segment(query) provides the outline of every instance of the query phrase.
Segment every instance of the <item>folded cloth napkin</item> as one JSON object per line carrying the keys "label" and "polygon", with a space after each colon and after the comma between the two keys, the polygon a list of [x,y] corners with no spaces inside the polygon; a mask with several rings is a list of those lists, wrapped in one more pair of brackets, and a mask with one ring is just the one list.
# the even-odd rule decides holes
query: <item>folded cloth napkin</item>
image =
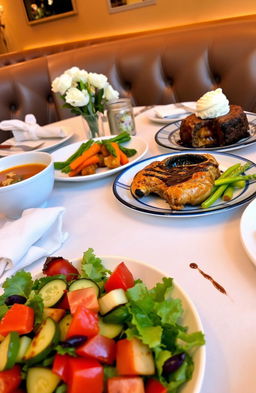
{"label": "folded cloth napkin", "polygon": [[195,102],[189,102],[187,103],[179,103],[167,105],[160,106],[156,108],[155,109],[155,115],[159,118],[171,118],[169,119],[176,118],[181,118],[186,116],[195,111]]}
{"label": "folded cloth napkin", "polygon": [[59,127],[48,127],[50,126],[43,127],[37,124],[35,116],[31,114],[25,115],[25,121],[18,120],[12,119],[14,120],[7,120],[0,122],[0,129],[10,131],[12,131],[14,138],[17,142],[28,140],[37,140],[43,138],[62,138],[66,136],[65,132]]}
{"label": "folded cloth napkin", "polygon": [[33,208],[24,210],[22,217],[14,221],[7,221],[0,230],[1,247],[0,248],[0,277],[8,271],[8,275],[13,274],[14,272],[27,266],[41,258],[51,255],[60,247],[67,238],[68,234],[62,231],[62,221],[65,210],[63,207],[53,207],[49,208]]}

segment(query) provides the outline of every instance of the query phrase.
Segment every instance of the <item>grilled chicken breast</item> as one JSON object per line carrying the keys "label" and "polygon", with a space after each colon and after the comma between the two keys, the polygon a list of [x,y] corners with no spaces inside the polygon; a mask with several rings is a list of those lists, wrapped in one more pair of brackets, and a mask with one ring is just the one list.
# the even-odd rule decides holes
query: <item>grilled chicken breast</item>
{"label": "grilled chicken breast", "polygon": [[198,205],[204,201],[210,194],[214,185],[215,179],[219,177],[220,173],[217,162],[214,157],[209,154],[184,154],[184,155],[168,157],[162,161],[154,161],[136,174],[131,185],[131,191],[133,195],[140,198],[151,193],[157,194],[162,198],[167,201],[172,209],[177,210],[183,209],[185,205]]}

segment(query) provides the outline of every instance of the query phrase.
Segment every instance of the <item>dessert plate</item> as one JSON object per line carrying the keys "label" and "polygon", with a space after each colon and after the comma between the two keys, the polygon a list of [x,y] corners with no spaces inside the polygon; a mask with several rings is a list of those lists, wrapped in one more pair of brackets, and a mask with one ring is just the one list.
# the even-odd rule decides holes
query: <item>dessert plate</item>
{"label": "dessert plate", "polygon": [[249,124],[249,133],[250,135],[246,138],[241,139],[241,140],[231,145],[223,146],[219,147],[199,148],[188,147],[180,145],[180,136],[179,134],[181,121],[177,121],[167,125],[158,131],[155,136],[155,140],[158,145],[175,150],[181,151],[182,150],[188,150],[192,149],[195,150],[214,151],[219,151],[223,152],[228,151],[239,149],[256,142],[256,114],[251,112],[245,112],[247,116]]}
{"label": "dessert plate", "polygon": [[240,225],[240,233],[242,242],[245,250],[248,256],[255,265],[256,265],[256,199],[254,199],[246,208],[243,213],[241,218]]}
{"label": "dessert plate", "polygon": [[[36,151],[47,151],[55,148],[59,146],[70,139],[73,135],[73,131],[68,127],[64,126],[62,128],[64,129],[66,133],[66,137],[60,138],[46,138],[37,140],[20,142],[16,142],[14,138],[10,138],[2,143],[3,146],[5,144],[10,145],[16,145],[23,144],[23,143],[28,146],[31,147],[31,150]],[[22,149],[15,148],[15,150],[0,150],[0,156],[7,156],[15,154],[24,153],[24,150]],[[37,148],[36,147],[40,142],[40,146],[41,147]]]}
{"label": "dessert plate", "polygon": [[[212,214],[229,210],[240,206],[254,198],[256,195],[256,181],[248,183],[244,189],[237,189],[232,200],[225,202],[220,199],[208,209],[203,209],[199,206],[187,206],[181,210],[172,210],[166,201],[157,196],[153,195],[146,196],[140,199],[131,193],[130,188],[133,179],[136,174],[146,166],[154,161],[158,160],[160,161],[173,155],[180,156],[188,153],[186,152],[181,152],[179,153],[170,153],[148,158],[133,165],[116,177],[113,186],[113,191],[116,198],[125,206],[136,211],[152,215],[167,217],[187,217],[202,216]],[[227,153],[215,153],[211,155],[218,161],[221,172],[224,171],[229,167],[237,163],[244,164],[248,162],[252,165],[246,172],[246,174],[256,173],[256,166],[253,162],[242,157]],[[191,154],[199,154],[198,151],[190,151]],[[206,151],[202,151],[199,153],[207,153]]]}
{"label": "dessert plate", "polygon": [[156,106],[146,112],[146,117],[147,115],[148,119],[154,122],[162,124],[168,124],[182,119],[186,117],[195,111],[195,108],[196,102],[192,101],[194,102],[184,102],[165,105]]}
{"label": "dessert plate", "polygon": [[[142,139],[138,137],[131,137],[130,141],[122,145],[128,148],[132,148],[137,150],[137,153],[133,156],[129,158],[129,163],[119,167],[113,169],[103,168],[98,168],[96,173],[91,175],[83,176],[79,176],[69,177],[68,174],[64,173],[59,170],[55,170],[55,180],[61,181],[76,182],[81,182],[95,180],[112,175],[126,168],[141,159],[146,153],[148,149],[147,143]],[[64,161],[74,153],[83,142],[87,142],[86,141],[80,141],[69,145],[59,149],[53,152],[52,156],[55,162],[58,161]],[[107,136],[93,139],[95,140],[109,139],[114,136]]]}

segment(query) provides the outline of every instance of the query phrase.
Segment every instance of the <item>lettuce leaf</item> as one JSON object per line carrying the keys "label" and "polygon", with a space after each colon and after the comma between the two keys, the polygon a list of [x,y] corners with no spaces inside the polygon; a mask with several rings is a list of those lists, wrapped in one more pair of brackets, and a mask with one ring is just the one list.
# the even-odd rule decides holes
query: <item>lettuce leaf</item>
{"label": "lettuce leaf", "polygon": [[2,286],[4,290],[4,294],[0,296],[0,305],[4,305],[6,298],[12,295],[18,295],[23,296],[27,298],[29,297],[32,287],[33,283],[32,277],[30,273],[23,270],[20,270],[10,277],[6,279]]}
{"label": "lettuce leaf", "polygon": [[104,281],[106,280],[108,274],[112,273],[104,267],[100,258],[96,257],[92,248],[89,248],[85,253],[84,251],[81,267],[81,272],[82,270],[81,276],[85,278],[88,278],[97,282]]}
{"label": "lettuce leaf", "polygon": [[32,291],[27,302],[26,303],[27,306],[31,307],[34,311],[34,325],[37,326],[43,321],[43,314],[44,306],[42,297],[38,294],[36,292]]}

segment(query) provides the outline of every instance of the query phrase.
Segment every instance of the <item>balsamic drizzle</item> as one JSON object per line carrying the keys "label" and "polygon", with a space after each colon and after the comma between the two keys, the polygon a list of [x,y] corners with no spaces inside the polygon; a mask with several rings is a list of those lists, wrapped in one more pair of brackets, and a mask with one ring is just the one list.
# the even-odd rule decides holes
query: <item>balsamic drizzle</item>
{"label": "balsamic drizzle", "polygon": [[203,277],[210,281],[216,289],[220,291],[222,293],[226,295],[227,295],[227,293],[224,287],[222,286],[209,275],[205,273],[205,272],[200,269],[196,263],[190,263],[190,268],[195,269],[197,269]]}

